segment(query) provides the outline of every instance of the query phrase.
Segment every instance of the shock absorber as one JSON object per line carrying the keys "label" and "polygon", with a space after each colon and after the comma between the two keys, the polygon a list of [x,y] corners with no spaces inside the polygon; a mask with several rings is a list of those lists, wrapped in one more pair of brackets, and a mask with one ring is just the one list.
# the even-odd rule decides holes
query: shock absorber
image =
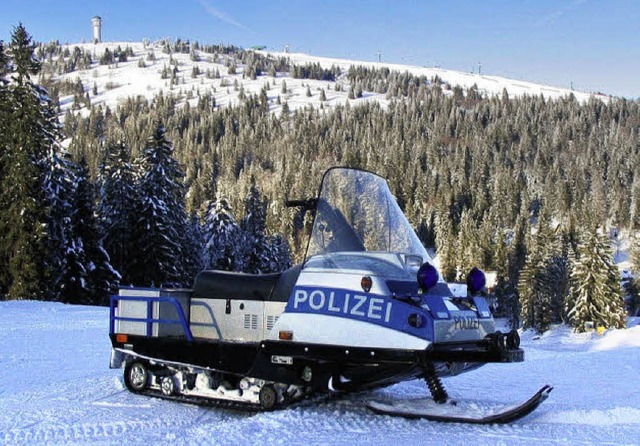
{"label": "shock absorber", "polygon": [[446,403],[448,399],[448,395],[442,383],[435,370],[433,363],[429,362],[425,362],[423,365],[424,373],[424,377],[427,385],[430,391],[432,397],[436,403],[441,404]]}

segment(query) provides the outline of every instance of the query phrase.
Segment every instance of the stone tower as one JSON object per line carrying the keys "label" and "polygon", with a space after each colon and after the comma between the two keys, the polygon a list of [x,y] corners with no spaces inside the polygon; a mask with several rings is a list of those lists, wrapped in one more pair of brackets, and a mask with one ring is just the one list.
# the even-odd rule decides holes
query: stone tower
{"label": "stone tower", "polygon": [[100,16],[96,16],[92,18],[93,36],[93,43],[99,43],[102,41],[101,36],[101,18]]}

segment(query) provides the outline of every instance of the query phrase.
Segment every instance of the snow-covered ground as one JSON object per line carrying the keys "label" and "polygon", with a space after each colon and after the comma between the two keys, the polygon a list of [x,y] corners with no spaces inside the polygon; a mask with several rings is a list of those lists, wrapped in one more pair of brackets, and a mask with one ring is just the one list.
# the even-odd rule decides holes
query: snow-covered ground
{"label": "snow-covered ground", "polygon": [[[162,51],[162,46],[158,44],[144,45],[140,42],[105,42],[107,43],[67,45],[71,52],[75,46],[91,53],[94,61],[91,68],[55,76],[55,79],[75,81],[80,79],[94,106],[108,106],[112,109],[130,98],[139,96],[150,100],[161,92],[166,96],[170,94],[179,99],[179,105],[183,105],[186,97],[191,96],[190,105],[197,105],[199,95],[210,94],[215,99],[217,108],[240,104],[240,89],[247,95],[258,94],[266,87],[271,112],[279,113],[285,101],[291,111],[308,106],[319,108],[321,103],[326,111],[348,102],[349,84],[343,80],[336,82],[292,78],[286,73],[278,73],[277,78],[264,74],[253,80],[244,75],[245,66],[238,64],[235,74],[230,74],[223,57],[214,60],[213,55],[197,50],[200,61],[193,61],[189,54],[175,53],[170,55]],[[107,49],[114,51],[119,47],[123,50],[130,46],[134,53],[126,62],[120,62],[109,65],[101,65],[97,62]],[[365,92],[362,98],[349,100],[353,105],[369,101],[377,101],[384,107],[388,102],[386,95]],[[163,79],[161,74],[165,68],[171,70],[178,68],[177,82],[173,85],[169,78]],[[61,97],[61,108],[63,112],[73,108],[73,95]],[[220,78],[210,78],[205,75],[207,71],[220,73]],[[196,65],[200,71],[196,78],[192,77],[193,69]],[[320,92],[324,88],[326,100],[320,102]],[[89,111],[84,107],[80,112],[87,117]],[[293,62],[302,65],[308,62],[297,59]],[[322,67],[331,68],[330,59]],[[144,68],[138,65],[141,59],[146,63]],[[342,90],[336,91],[336,83],[341,84]],[[345,66],[360,65],[358,61]],[[149,60],[149,54],[153,54],[153,60]],[[283,92],[283,81],[287,91]],[[308,88],[312,96],[306,95]],[[94,85],[98,91],[95,95]]]}
{"label": "snow-covered ground", "polygon": [[320,57],[299,53],[260,52],[278,57],[289,57],[292,63],[299,65],[310,63],[318,63],[323,67],[328,68],[335,65],[346,71],[351,66],[363,66],[374,69],[380,69],[384,68],[401,73],[408,72],[416,76],[424,76],[429,80],[436,76],[453,86],[459,86],[465,89],[470,88],[475,85],[481,93],[491,96],[501,95],[505,88],[511,97],[519,97],[524,95],[533,96],[541,95],[549,99],[557,99],[572,94],[580,101],[587,101],[591,96],[606,100],[607,96],[601,94],[573,91],[569,89],[543,85],[525,81],[496,76],[450,70],[437,67],[426,67],[378,62],[368,62]]}
{"label": "snow-covered ground", "polygon": [[381,390],[313,404],[305,402],[295,408],[267,413],[253,414],[185,404],[131,394],[123,387],[120,370],[109,370],[108,309],[26,301],[0,303],[0,444],[231,444],[235,445],[282,444],[396,444],[535,445],[559,444],[580,445],[640,444],[640,319],[631,319],[629,329],[605,332],[602,337],[592,334],[575,334],[565,327],[556,327],[541,337],[526,331],[522,336],[527,360],[521,364],[488,365],[478,370],[444,381],[452,397],[500,402],[520,402],[548,382],[555,387],[549,399],[531,415],[510,425],[494,426],[471,426],[394,418],[372,414],[364,406],[364,401],[372,398],[425,396],[427,392],[424,382],[412,381]]}
{"label": "snow-covered ground", "polygon": [[[210,93],[219,107],[238,104],[240,89],[247,95],[259,93],[267,85],[271,112],[279,113],[285,101],[292,110],[310,106],[327,110],[349,102],[354,105],[368,101],[376,101],[384,107],[389,103],[385,95],[365,91],[362,98],[348,100],[349,85],[346,77],[342,76],[335,82],[306,79],[294,79],[286,73],[279,73],[275,78],[264,74],[253,80],[244,75],[245,66],[239,65],[235,74],[229,74],[223,58],[213,59],[212,55],[197,50],[200,61],[192,61],[189,54],[176,53],[171,55],[163,52],[160,43],[146,45],[140,42],[107,42],[97,44],[87,43],[67,46],[71,52],[76,45],[92,54],[94,62],[90,68],[54,76],[59,80],[82,81],[85,91],[89,93],[92,105],[108,106],[113,109],[128,98],[140,96],[150,100],[161,91],[166,95],[171,94],[181,99],[179,103],[183,104],[186,97],[190,95],[192,104],[196,105],[198,96]],[[324,68],[328,69],[335,65],[345,72],[351,66],[366,66],[372,68],[385,68],[402,73],[406,72],[431,79],[438,76],[443,82],[466,89],[476,85],[481,93],[488,95],[501,95],[505,88],[511,97],[541,95],[551,100],[574,94],[578,101],[585,102],[594,97],[604,100],[610,100],[606,96],[547,86],[519,80],[434,68],[318,57],[301,54],[259,52],[265,55],[290,58],[292,63],[301,66],[311,63],[318,63]],[[97,62],[107,49],[114,51],[119,47],[123,50],[130,46],[134,53],[127,61],[109,65],[99,65]],[[162,78],[163,69],[171,69],[178,68],[177,84]],[[63,112],[73,107],[73,95],[61,97],[61,107]],[[207,70],[220,73],[220,79],[206,77]],[[194,78],[191,73],[196,65],[201,73]],[[320,90],[325,90],[326,101],[320,101]],[[88,111],[85,107],[80,112],[88,116]],[[142,59],[146,67],[138,66]],[[286,92],[283,92],[283,81],[286,85]],[[340,84],[341,89],[336,90],[336,84]]]}

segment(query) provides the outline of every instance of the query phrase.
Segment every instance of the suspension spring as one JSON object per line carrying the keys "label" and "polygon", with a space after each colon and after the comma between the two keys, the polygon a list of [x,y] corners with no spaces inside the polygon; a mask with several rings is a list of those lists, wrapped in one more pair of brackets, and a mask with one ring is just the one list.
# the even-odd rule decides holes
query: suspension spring
{"label": "suspension spring", "polygon": [[432,363],[424,363],[425,380],[427,385],[430,391],[432,397],[436,403],[440,404],[444,404],[448,399],[448,395],[439,377],[438,376]]}

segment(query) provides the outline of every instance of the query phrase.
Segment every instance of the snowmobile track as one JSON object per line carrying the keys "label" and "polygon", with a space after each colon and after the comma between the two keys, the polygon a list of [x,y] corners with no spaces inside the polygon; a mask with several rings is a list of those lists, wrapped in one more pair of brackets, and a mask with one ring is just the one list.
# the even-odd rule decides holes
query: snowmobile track
{"label": "snowmobile track", "polygon": [[265,408],[257,404],[248,403],[230,400],[216,399],[197,396],[175,395],[165,395],[160,392],[152,390],[144,390],[139,392],[135,392],[135,394],[148,396],[163,400],[168,400],[186,404],[191,404],[204,407],[209,407],[226,410],[250,413],[272,412],[289,409],[310,404],[314,404],[329,398],[331,394],[323,394],[309,395],[293,401],[277,404],[271,408]]}

